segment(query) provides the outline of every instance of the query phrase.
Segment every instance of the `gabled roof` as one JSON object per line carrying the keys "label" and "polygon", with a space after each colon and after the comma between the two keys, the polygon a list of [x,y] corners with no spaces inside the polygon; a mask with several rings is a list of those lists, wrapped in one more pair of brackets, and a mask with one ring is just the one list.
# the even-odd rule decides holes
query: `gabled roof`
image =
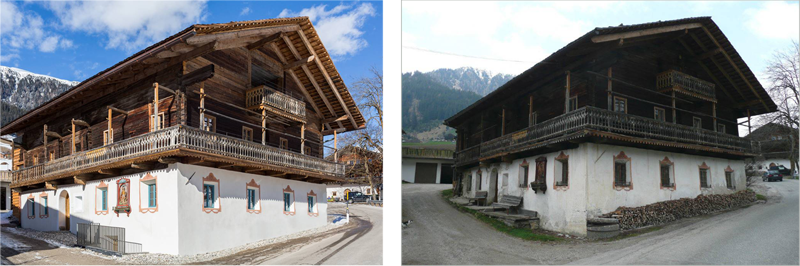
{"label": "gabled roof", "polygon": [[32,110],[1,128],[3,132],[16,132],[30,124],[62,111],[66,107],[89,102],[114,92],[113,85],[122,83],[126,80],[143,78],[169,66],[204,54],[211,51],[246,46],[265,39],[283,31],[282,37],[273,43],[278,51],[278,56],[289,63],[296,61],[298,56],[303,59],[316,54],[316,58],[301,71],[296,71],[296,79],[309,95],[307,101],[326,119],[334,120],[339,117],[348,116],[346,120],[333,122],[330,129],[355,130],[365,127],[366,122],[344,83],[342,78],[308,17],[295,17],[212,24],[199,24],[193,25],[157,43],[94,75],[57,97]]}
{"label": "gabled roof", "polygon": [[[777,107],[750,69],[711,17],[695,17],[666,21],[661,21],[648,23],[595,28],[560,49],[489,94],[453,116],[445,120],[445,125],[455,125],[465,118],[491,105],[493,101],[501,100],[516,95],[525,86],[546,79],[550,79],[554,73],[561,73],[569,68],[572,63],[595,52],[601,52],[616,48],[617,43],[642,39],[650,41],[675,41],[668,33],[685,32],[691,35],[685,41],[678,39],[682,46],[693,55],[711,54],[701,60],[708,65],[719,63],[720,67],[709,67],[710,72],[719,82],[716,87],[726,93],[733,96],[732,100],[741,102],[736,108],[743,110],[749,109],[752,115],[774,112]],[[745,113],[738,113],[739,117],[745,117]]]}

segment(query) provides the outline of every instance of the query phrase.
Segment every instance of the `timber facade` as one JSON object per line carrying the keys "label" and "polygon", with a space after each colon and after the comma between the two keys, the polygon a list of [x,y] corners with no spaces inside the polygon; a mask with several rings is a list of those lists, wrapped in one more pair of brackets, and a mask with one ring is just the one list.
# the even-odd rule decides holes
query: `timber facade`
{"label": "timber facade", "polygon": [[[691,197],[706,193],[726,193],[744,188],[744,159],[752,157],[759,151],[750,140],[739,137],[738,119],[751,116],[776,111],[775,104],[710,16],[641,24],[598,28],[577,39],[491,93],[447,120],[445,124],[458,130],[455,163],[457,176],[456,191],[468,196],[478,191],[488,191],[488,201],[499,201],[504,193],[523,195],[522,209],[540,212],[544,228],[585,235],[587,231],[586,219],[611,211],[620,206],[638,206],[675,197]],[[715,181],[728,190],[710,189]],[[567,217],[572,209],[582,214],[575,217]],[[663,169],[651,173],[649,169]]]}
{"label": "timber facade", "polygon": [[[324,225],[325,207],[311,204],[317,192],[324,193],[324,183],[343,181],[346,175],[346,165],[323,157],[327,147],[337,154],[338,148],[324,146],[323,137],[363,128],[366,123],[309,19],[298,17],[214,24],[194,25],[150,47],[95,75],[61,95],[4,126],[2,132],[17,134],[12,159],[11,186],[25,202],[15,199],[15,208],[32,210],[34,204],[48,206],[47,194],[52,191],[51,202],[66,201],[77,192],[86,208],[98,210],[98,198],[119,200],[112,212],[136,215],[139,211],[123,197],[139,186],[139,181],[130,181],[131,177],[142,179],[140,191],[150,196],[149,203],[139,197],[142,214],[158,208],[155,194],[176,195],[180,203],[201,193],[204,211],[218,213],[226,196],[248,200],[239,204],[251,214],[261,214],[261,199],[286,196],[284,213],[294,212],[294,196],[302,204],[308,195],[309,216],[322,217],[304,224],[301,229]],[[184,175],[185,168],[207,173],[190,193],[179,186],[166,185],[156,193],[155,180],[183,179],[186,185],[193,185],[192,174]],[[77,226],[70,226],[68,206],[64,222],[64,210],[53,210],[60,213],[57,226],[51,227],[49,223],[23,219],[23,226],[41,230],[75,230]],[[215,250],[221,246],[183,247],[168,252],[185,254]],[[242,179],[248,185],[232,194],[224,189],[226,182]],[[112,179],[127,185],[117,187],[116,194],[96,191],[113,189]],[[221,241],[231,247],[236,241],[220,236]],[[95,217],[86,216],[81,220],[109,222]],[[281,234],[277,231],[259,235],[263,237]],[[300,229],[289,227],[283,233],[290,233]],[[296,187],[309,188],[300,194]]]}

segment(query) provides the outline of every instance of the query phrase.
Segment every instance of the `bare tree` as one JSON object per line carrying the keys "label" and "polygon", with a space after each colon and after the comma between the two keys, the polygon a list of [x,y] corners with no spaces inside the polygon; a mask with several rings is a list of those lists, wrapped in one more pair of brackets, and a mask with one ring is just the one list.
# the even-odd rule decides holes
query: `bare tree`
{"label": "bare tree", "polygon": [[[771,97],[776,104],[778,108],[776,112],[763,115],[759,120],[759,124],[764,125],[770,123],[774,123],[795,129],[800,128],[800,121],[799,117],[800,107],[800,44],[794,40],[791,47],[787,49],[776,51],[769,62],[765,72],[768,78],[770,84],[767,89]],[[790,147],[789,159],[791,163],[792,173],[798,168],[798,136],[793,133],[788,136],[790,140]]]}

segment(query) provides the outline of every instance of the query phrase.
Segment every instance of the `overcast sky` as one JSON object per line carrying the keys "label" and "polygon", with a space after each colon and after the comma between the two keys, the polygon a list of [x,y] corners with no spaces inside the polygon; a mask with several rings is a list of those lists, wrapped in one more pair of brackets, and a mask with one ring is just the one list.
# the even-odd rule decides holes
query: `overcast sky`
{"label": "overcast sky", "polygon": [[[789,2],[602,2],[595,1],[585,2],[564,1],[558,2],[444,2],[404,1],[402,7],[403,73],[418,70],[424,72],[440,68],[455,68],[467,66],[489,70],[495,73],[519,74],[562,47],[596,27],[602,27],[633,24],[700,16],[711,16],[754,72],[759,72],[764,69],[766,61],[775,49],[788,47],[792,41],[800,38],[800,8],[797,1]],[[477,57],[501,59],[521,62],[497,61],[433,53],[410,48],[417,48]]]}

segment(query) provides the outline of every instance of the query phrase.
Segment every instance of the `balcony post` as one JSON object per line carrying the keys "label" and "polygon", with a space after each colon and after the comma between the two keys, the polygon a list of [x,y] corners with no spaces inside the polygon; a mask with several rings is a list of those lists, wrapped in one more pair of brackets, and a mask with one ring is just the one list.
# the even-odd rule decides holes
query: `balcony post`
{"label": "balcony post", "polygon": [[157,82],[153,84],[154,92],[154,101],[153,106],[154,106],[153,110],[154,110],[152,122],[155,124],[151,125],[152,131],[156,131],[160,128],[158,128],[159,124],[159,119],[158,104],[159,104],[158,100],[159,96],[158,93],[159,89],[158,88],[159,84]]}
{"label": "balcony post", "polygon": [[304,154],[305,156],[305,151],[304,147],[305,139],[304,135],[305,131],[305,124],[304,122],[301,126],[300,138],[301,140],[301,154]]}
{"label": "balcony post", "polygon": [[261,118],[261,132],[262,130],[261,139],[262,145],[266,145],[266,111],[264,107],[262,105],[261,111],[262,109]]}
{"label": "balcony post", "polygon": [[338,140],[337,131],[334,130],[334,161],[337,162],[338,162]]}
{"label": "balcony post", "polygon": [[566,71],[566,75],[565,94],[565,108],[564,106],[565,113],[569,112],[570,89],[570,83],[571,75],[570,71]]}
{"label": "balcony post", "polygon": [[607,104],[607,108],[609,111],[613,111],[612,102],[612,67],[610,67],[608,68],[607,87],[607,97],[608,95]]}
{"label": "balcony post", "polygon": [[43,127],[43,134],[44,152],[44,158],[43,162],[47,162],[49,158],[48,157],[49,153],[48,152],[48,139],[47,134],[48,128],[46,124],[44,124]]}
{"label": "balcony post", "polygon": [[676,112],[676,99],[675,92],[673,89],[671,92],[672,110],[672,120],[673,124],[675,124],[677,123]]}
{"label": "balcony post", "polygon": [[201,130],[206,130],[205,125],[205,121],[204,114],[205,110],[204,106],[205,100],[204,86],[204,82],[201,82],[200,95],[200,109],[199,116],[200,122],[199,126]]}
{"label": "balcony post", "polygon": [[113,129],[112,125],[113,121],[112,120],[113,118],[112,113],[112,109],[109,108],[108,111],[108,128],[107,139],[106,143],[103,144],[107,145],[110,144],[113,142],[113,136],[112,129]]}
{"label": "balcony post", "polygon": [[751,122],[751,118],[750,109],[747,109],[747,113],[748,117],[747,121],[748,125],[748,132],[751,133],[752,133],[752,130],[750,122]]}
{"label": "balcony post", "polygon": [[71,124],[72,129],[71,136],[71,155],[75,153],[75,132],[76,128],[75,126],[74,119],[72,119]]}
{"label": "balcony post", "polygon": [[713,127],[713,131],[718,132],[717,123],[716,107],[716,103],[714,102],[712,102],[712,109]]}
{"label": "balcony post", "polygon": [[501,136],[505,135],[505,121],[506,123],[505,114],[505,108],[502,108],[501,119]]}

